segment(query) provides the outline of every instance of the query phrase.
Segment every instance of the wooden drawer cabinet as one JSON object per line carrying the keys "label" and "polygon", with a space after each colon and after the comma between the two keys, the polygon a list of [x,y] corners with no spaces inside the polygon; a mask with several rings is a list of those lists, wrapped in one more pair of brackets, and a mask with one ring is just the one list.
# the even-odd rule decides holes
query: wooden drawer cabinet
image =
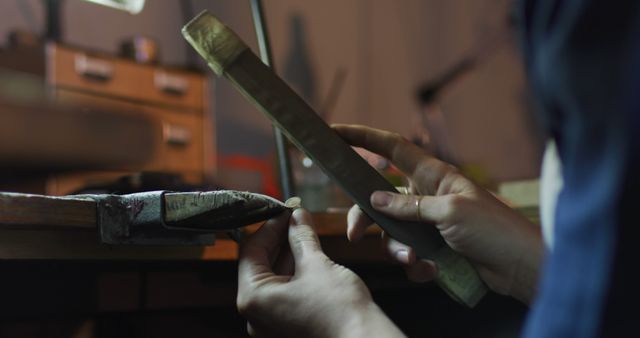
{"label": "wooden drawer cabinet", "polygon": [[164,171],[172,173],[184,173],[188,172],[192,175],[203,170],[204,160],[204,119],[196,113],[189,111],[178,111],[165,108],[146,106],[107,97],[98,97],[94,95],[60,88],[55,91],[56,99],[61,102],[70,103],[96,105],[107,108],[111,108],[135,114],[143,114],[151,118],[155,123],[157,137],[156,146],[152,158],[141,170],[152,171]]}
{"label": "wooden drawer cabinet", "polygon": [[53,195],[61,195],[76,191],[83,187],[107,185],[123,176],[135,175],[143,172],[166,173],[179,176],[184,182],[197,185],[206,183],[206,179],[213,176],[215,168],[214,122],[209,107],[207,79],[205,75],[179,69],[140,64],[124,59],[102,54],[89,52],[53,43],[48,43],[41,47],[30,49],[0,50],[0,66],[29,74],[42,79],[43,92],[51,101],[85,107],[88,114],[96,110],[120,112],[143,115],[152,121],[154,133],[154,147],[149,149],[150,157],[142,164],[123,164],[107,167],[99,171],[83,171],[55,175],[48,178],[43,191],[28,191]]}
{"label": "wooden drawer cabinet", "polygon": [[143,114],[153,121],[156,137],[155,145],[149,160],[141,166],[114,168],[118,171],[86,172],[53,176],[47,187],[47,193],[55,195],[68,194],[71,187],[77,188],[86,185],[99,185],[100,181],[107,181],[119,176],[141,172],[160,172],[179,175],[186,183],[201,184],[213,168],[215,155],[212,143],[213,135],[211,135],[213,120],[208,110],[207,81],[205,75],[179,70],[140,64],[127,60],[83,51],[54,44],[48,44],[45,49],[46,68],[45,79],[50,89],[51,98],[56,101],[128,112],[132,114]]}

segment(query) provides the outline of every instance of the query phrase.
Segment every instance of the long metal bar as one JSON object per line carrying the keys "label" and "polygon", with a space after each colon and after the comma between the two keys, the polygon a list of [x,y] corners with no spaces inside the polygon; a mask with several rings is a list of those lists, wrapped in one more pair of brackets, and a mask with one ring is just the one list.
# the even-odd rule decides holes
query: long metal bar
{"label": "long metal bar", "polygon": [[[291,164],[288,150],[289,146],[287,141],[280,129],[274,124],[273,129],[276,146],[276,150],[278,161],[278,166],[281,189],[283,199],[287,199],[295,195],[295,189],[293,181],[293,176],[291,172]],[[270,42],[261,0],[250,0],[251,10],[259,48],[260,56],[263,63],[275,70],[272,61],[272,56]]]}
{"label": "long metal bar", "polygon": [[370,196],[376,190],[397,191],[392,185],[360,156],[301,98],[292,89],[255,55],[237,35],[212,15],[205,11],[196,17],[183,28],[182,32],[185,37],[207,62],[215,73],[230,80],[237,89],[275,124],[328,175],[349,194],[365,213],[392,237],[414,248],[419,257],[435,260],[438,267],[438,275],[436,280],[453,298],[469,306],[474,306],[486,293],[487,289],[470,263],[447,246],[435,227],[419,222],[402,221],[388,216],[376,210],[370,203]]}

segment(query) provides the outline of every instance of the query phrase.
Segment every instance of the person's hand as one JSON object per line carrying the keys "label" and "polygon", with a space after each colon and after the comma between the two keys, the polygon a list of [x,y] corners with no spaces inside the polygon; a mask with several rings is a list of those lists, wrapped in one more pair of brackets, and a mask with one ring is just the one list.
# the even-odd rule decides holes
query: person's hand
{"label": "person's hand", "polygon": [[[371,203],[376,210],[399,219],[425,222],[425,226],[436,226],[449,246],[469,259],[474,265],[482,278],[491,289],[501,294],[511,295],[528,304],[534,294],[543,247],[538,227],[494,197],[491,193],[481,188],[463,175],[454,167],[424,153],[424,151],[397,134],[362,126],[348,125],[333,125],[334,129],[351,145],[364,148],[387,158],[409,177],[412,196],[379,191],[372,194]],[[433,262],[416,258],[413,249],[385,236],[385,245],[391,257],[405,266],[409,279],[416,281],[428,281],[434,279],[438,270]],[[352,242],[362,237],[366,229],[372,222],[356,205],[349,211],[347,235]]]}
{"label": "person's hand", "polygon": [[297,209],[291,216],[287,213],[268,221],[242,245],[239,262],[237,307],[239,311],[248,321],[248,330],[251,335],[258,336],[289,337],[362,337],[371,335],[392,337],[403,335],[374,303],[368,290],[362,280],[350,270],[331,261],[322,251],[317,235],[313,230],[310,215],[302,209]]}

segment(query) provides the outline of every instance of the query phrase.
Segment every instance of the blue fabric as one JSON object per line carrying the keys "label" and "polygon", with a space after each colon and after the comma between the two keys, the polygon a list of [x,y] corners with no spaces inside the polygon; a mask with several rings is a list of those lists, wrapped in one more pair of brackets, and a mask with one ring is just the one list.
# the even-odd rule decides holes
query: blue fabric
{"label": "blue fabric", "polygon": [[640,214],[640,204],[633,204],[634,193],[640,193],[640,120],[640,1],[632,0],[523,0],[519,6],[523,47],[530,80],[540,107],[540,121],[547,132],[555,138],[563,165],[564,188],[558,199],[554,236],[554,248],[547,255],[538,295],[532,307],[525,329],[525,337],[561,337],[640,336],[635,317],[640,300],[639,294],[640,280],[636,271],[640,265],[634,258],[639,256],[633,246],[640,246],[640,239],[634,230]]}

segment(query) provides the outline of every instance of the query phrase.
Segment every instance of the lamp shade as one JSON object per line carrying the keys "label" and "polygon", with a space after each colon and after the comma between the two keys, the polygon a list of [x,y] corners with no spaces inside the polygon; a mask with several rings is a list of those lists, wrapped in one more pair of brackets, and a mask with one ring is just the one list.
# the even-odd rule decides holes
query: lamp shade
{"label": "lamp shade", "polygon": [[129,12],[131,14],[138,14],[143,8],[146,0],[84,0],[86,1],[94,3]]}

